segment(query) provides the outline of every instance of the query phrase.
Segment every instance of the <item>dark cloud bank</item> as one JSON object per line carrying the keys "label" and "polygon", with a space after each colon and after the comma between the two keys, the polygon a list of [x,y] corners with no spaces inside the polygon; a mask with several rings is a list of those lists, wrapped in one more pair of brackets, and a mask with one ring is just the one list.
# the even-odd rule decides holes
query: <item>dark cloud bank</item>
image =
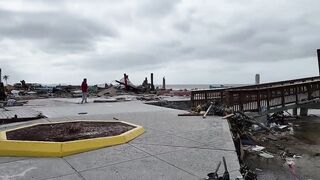
{"label": "dark cloud bank", "polygon": [[[276,80],[316,75],[316,50],[319,46],[320,38],[319,34],[320,24],[317,18],[320,13],[316,8],[320,6],[320,2],[314,0],[303,2],[297,0],[277,1],[245,1],[239,4],[232,1],[174,1],[170,0],[146,1],[100,1],[96,0],[91,2],[87,1],[28,1],[28,7],[35,7],[30,9],[18,8],[11,1],[3,2],[0,7],[0,46],[0,64],[11,77],[13,82],[24,76],[34,81],[70,82],[75,83],[83,76],[95,78],[94,82],[108,82],[119,77],[122,72],[129,71],[132,75],[134,80],[139,81],[151,72],[155,72],[170,79],[173,75],[171,83],[213,83],[217,82],[234,83],[241,82],[250,83],[255,73],[261,73],[265,81]],[[37,64],[37,69],[40,73],[46,72],[46,78],[37,78],[33,64]],[[18,72],[13,68],[24,66],[25,72]],[[64,72],[70,69],[74,70],[74,77],[69,76],[70,72]],[[35,10],[40,2],[42,9]],[[282,73],[274,76],[280,69]],[[60,79],[63,75],[68,76],[64,79]],[[286,63],[288,68],[282,69]],[[217,75],[214,69],[219,70]],[[302,71],[298,73],[291,70]],[[100,73],[101,77],[96,76]]]}

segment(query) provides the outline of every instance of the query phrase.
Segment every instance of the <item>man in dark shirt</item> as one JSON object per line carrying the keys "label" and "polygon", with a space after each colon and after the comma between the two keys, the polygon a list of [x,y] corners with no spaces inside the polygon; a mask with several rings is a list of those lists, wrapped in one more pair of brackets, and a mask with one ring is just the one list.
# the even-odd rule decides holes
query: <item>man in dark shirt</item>
{"label": "man in dark shirt", "polygon": [[85,78],[82,83],[81,85],[82,95],[82,99],[81,103],[83,104],[83,102],[87,103],[87,96],[88,90],[87,79]]}

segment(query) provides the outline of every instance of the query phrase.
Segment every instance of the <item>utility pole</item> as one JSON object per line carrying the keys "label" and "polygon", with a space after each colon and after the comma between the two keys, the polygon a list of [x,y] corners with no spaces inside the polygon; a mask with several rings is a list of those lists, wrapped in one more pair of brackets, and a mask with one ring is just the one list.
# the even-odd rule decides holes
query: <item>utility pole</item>
{"label": "utility pole", "polygon": [[1,69],[0,67],[0,84],[2,82],[2,78]]}

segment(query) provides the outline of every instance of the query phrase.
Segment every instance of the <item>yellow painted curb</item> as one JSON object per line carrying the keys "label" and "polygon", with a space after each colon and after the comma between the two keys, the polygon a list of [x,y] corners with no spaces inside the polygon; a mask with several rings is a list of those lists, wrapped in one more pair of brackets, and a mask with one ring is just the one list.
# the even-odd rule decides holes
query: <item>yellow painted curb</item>
{"label": "yellow painted curb", "polygon": [[[134,126],[135,128],[131,130],[116,136],[102,137],[89,139],[61,142],[32,141],[7,140],[6,136],[6,132],[8,132],[19,129],[33,126],[43,124],[52,124],[65,123],[67,122],[47,123],[40,123],[21,127],[5,131],[0,132],[0,156],[21,156],[44,157],[61,157],[79,153],[97,149],[105,147],[117,145],[126,143],[144,133],[144,127],[122,121],[92,121],[86,120],[83,122],[119,122],[130,125]],[[69,122],[80,122],[78,121],[66,121]]]}
{"label": "yellow painted curb", "polygon": [[0,134],[0,140],[6,140],[6,132],[5,131],[1,131]]}

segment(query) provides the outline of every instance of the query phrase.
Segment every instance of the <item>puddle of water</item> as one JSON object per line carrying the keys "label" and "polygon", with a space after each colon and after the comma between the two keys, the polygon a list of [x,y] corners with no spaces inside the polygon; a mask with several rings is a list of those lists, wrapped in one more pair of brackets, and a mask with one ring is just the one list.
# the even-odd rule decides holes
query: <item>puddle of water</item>
{"label": "puddle of water", "polygon": [[307,144],[314,145],[320,145],[320,117],[306,117],[306,118],[296,121],[292,124],[296,125],[294,128],[294,137],[298,138],[298,139]]}
{"label": "puddle of water", "polygon": [[[316,152],[320,153],[320,117],[306,117],[290,122],[294,124],[294,137],[297,138],[297,144],[292,146],[292,149],[299,148],[302,156],[303,157],[299,159],[295,159],[295,163],[296,173],[300,179],[319,179],[320,175],[320,156],[313,156]],[[263,180],[278,179],[280,180],[285,179],[296,179],[290,172],[288,167],[283,160],[277,159],[275,158],[266,160],[266,159],[258,157],[254,155],[248,155],[245,161],[250,166],[254,169],[257,168],[262,170],[262,172],[257,171],[259,180]]]}

